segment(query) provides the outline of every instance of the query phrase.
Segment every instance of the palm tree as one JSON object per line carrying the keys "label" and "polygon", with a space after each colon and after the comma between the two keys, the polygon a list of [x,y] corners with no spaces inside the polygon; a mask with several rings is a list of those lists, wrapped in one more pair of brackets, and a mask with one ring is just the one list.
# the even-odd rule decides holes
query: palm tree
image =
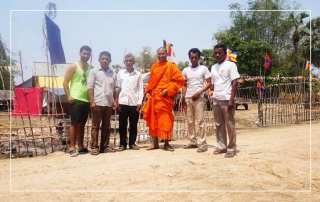
{"label": "palm tree", "polygon": [[293,45],[295,52],[295,76],[298,76],[298,50],[299,42],[301,38],[300,31],[301,26],[305,25],[303,20],[310,16],[305,12],[301,12],[297,14],[296,14],[293,12],[292,11],[289,15],[289,20],[292,24],[294,28],[294,31],[292,37]]}
{"label": "palm tree", "polygon": [[319,67],[320,65],[320,17],[316,17],[318,18],[313,19],[306,24],[302,34],[305,34],[306,36],[302,44],[303,50],[303,57],[305,58],[309,58],[310,56],[310,44],[311,46],[311,53],[312,57],[310,58],[310,62],[315,65]]}

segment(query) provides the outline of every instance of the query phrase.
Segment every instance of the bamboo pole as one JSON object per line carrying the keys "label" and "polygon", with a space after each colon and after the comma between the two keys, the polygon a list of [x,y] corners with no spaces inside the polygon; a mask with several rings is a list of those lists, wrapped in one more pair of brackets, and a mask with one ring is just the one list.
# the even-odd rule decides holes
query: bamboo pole
{"label": "bamboo pole", "polygon": [[[27,111],[28,119],[29,124],[32,137],[34,137],[33,127],[31,121],[30,117],[30,113],[29,109],[27,96],[25,94],[23,89],[23,95],[26,101],[26,107]],[[33,143],[36,155],[37,155],[37,151],[35,143],[35,141],[33,141]],[[38,91],[35,92],[38,93]]]}

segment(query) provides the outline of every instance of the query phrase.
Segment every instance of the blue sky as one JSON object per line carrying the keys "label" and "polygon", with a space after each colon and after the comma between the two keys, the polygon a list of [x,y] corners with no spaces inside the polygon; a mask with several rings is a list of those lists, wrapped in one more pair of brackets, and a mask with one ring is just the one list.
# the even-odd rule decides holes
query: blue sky
{"label": "blue sky", "polygon": [[[212,39],[214,33],[229,26],[230,22],[229,16],[230,12],[217,10],[228,10],[228,5],[232,3],[238,2],[246,7],[246,0],[226,0],[222,1],[208,0],[200,0],[196,1],[188,0],[178,0],[174,1],[168,0],[157,1],[145,0],[93,0],[89,1],[77,0],[52,0],[51,2],[56,4],[58,10],[95,10],[99,9],[116,10],[186,10],[216,10],[209,12],[126,12],[60,11],[54,21],[60,28],[61,32],[62,42],[67,62],[71,63],[79,60],[79,48],[83,45],[88,45],[92,44],[93,54],[92,62],[93,66],[98,66],[98,54],[102,51],[110,51],[112,55],[112,64],[121,64],[125,49],[130,52],[136,55],[141,51],[143,46],[150,46],[154,54],[158,47],[162,46],[162,40],[164,39],[173,44],[176,55],[175,62],[184,61],[188,60],[187,52],[191,48],[196,47],[200,49],[210,49],[215,42]],[[11,11],[11,45],[12,51],[16,53],[21,50],[23,57],[23,66],[33,67],[33,61],[46,62],[45,54],[42,48],[43,41],[42,26],[44,16],[43,11]],[[49,1],[37,0],[13,0],[2,2],[0,9],[0,16],[1,22],[0,33],[5,43],[10,47],[10,10],[44,10]],[[297,2],[301,4],[301,9],[308,10],[312,10],[312,18],[320,16],[320,11],[313,9],[318,7],[315,0],[298,0]],[[24,69],[24,80],[28,79],[32,74],[30,69]],[[16,84],[21,83],[21,78],[15,78]]]}

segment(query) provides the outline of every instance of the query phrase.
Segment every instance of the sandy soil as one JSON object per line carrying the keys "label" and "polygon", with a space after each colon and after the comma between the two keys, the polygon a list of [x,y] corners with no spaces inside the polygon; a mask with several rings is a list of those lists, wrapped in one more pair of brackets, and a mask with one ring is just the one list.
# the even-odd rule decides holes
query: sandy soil
{"label": "sandy soil", "polygon": [[319,121],[311,124],[312,134],[312,148],[310,152],[310,127],[309,123],[268,128],[244,129],[238,130],[238,155],[231,159],[226,158],[222,155],[212,155],[216,145],[214,136],[208,137],[209,149],[207,153],[197,153],[195,149],[185,150],[181,147],[189,141],[185,140],[173,141],[172,145],[176,150],[172,152],[161,150],[147,151],[143,148],[138,151],[128,150],[122,152],[102,154],[97,156],[87,155],[81,155],[75,158],[71,158],[65,153],[57,152],[48,156],[29,158],[11,159],[11,182],[10,178],[10,160],[0,160],[0,201],[7,201],[159,201],[320,201],[320,152]]}

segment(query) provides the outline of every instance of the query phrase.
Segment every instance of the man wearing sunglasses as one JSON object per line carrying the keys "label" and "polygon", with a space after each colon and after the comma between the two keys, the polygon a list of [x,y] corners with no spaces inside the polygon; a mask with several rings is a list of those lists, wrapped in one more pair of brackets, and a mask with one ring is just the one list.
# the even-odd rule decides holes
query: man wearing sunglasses
{"label": "man wearing sunglasses", "polygon": [[[84,137],[84,130],[90,109],[89,97],[87,90],[87,78],[92,67],[87,63],[91,56],[91,48],[88,46],[82,46],[80,49],[80,60],[77,62],[69,66],[65,74],[63,84],[64,90],[68,100],[71,119],[70,133],[70,143],[69,156],[74,157],[80,154],[84,154],[88,153],[88,149],[84,147],[83,143]],[[78,146],[78,151],[76,151],[75,144],[77,139]],[[70,88],[68,87],[70,82]]]}

